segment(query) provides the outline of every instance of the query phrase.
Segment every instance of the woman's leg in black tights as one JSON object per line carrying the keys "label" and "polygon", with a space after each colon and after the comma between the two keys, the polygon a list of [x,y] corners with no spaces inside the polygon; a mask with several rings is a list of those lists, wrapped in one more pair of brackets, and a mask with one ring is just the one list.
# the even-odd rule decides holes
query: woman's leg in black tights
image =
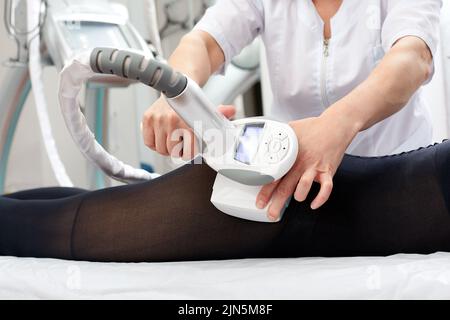
{"label": "woman's leg in black tights", "polygon": [[187,166],[152,182],[85,193],[58,200],[22,201],[11,199],[0,199],[0,253],[23,256],[52,257],[96,261],[165,261],[265,257],[384,255],[396,253],[428,253],[438,251],[450,251],[450,220],[448,208],[450,173],[450,142],[397,156],[378,158],[365,158],[346,156],[335,177],[335,187],[329,202],[317,211],[309,210],[312,193],[305,203],[291,202],[281,223],[273,224],[256,223],[227,216],[215,209],[209,201],[216,172],[203,165]]}
{"label": "woman's leg in black tights", "polygon": [[88,192],[87,190],[75,188],[55,187],[51,187],[47,188],[43,188],[31,190],[27,190],[18,192],[12,194],[4,195],[3,197],[12,199],[21,200],[52,200],[66,198]]}
{"label": "woman's leg in black tights", "polygon": [[77,211],[81,203],[82,195],[86,192],[79,189],[59,188],[46,188],[21,192],[2,197],[0,197],[0,255],[8,255],[26,257],[36,257],[51,258],[72,259],[71,248],[71,236]]}
{"label": "woman's leg in black tights", "polygon": [[235,218],[220,212],[209,202],[216,173],[204,164],[186,166],[152,182],[89,193],[85,196],[80,207],[73,232],[73,255],[75,259],[109,261],[166,261],[241,258],[272,256],[276,253],[277,238],[284,224],[262,224]]}
{"label": "woman's leg in black tights", "polygon": [[329,202],[314,214],[314,225],[310,239],[304,245],[309,249],[307,254],[318,256],[388,255],[398,253],[419,253],[424,254],[440,251],[450,251],[450,216],[449,212],[450,180],[450,141],[441,144],[394,156],[378,158],[364,158],[347,156],[335,176],[335,187]]}
{"label": "woman's leg in black tights", "polygon": [[[214,208],[210,201],[211,192],[216,173],[205,165],[188,165],[153,181],[146,183],[113,188],[92,192],[75,192],[76,196],[54,200],[22,200],[25,194],[9,195],[13,198],[0,198],[0,255],[43,257],[96,261],[139,262],[144,261],[166,261],[241,258],[272,256],[276,253],[278,236],[284,224],[269,225],[251,222],[225,215]],[[41,190],[27,192],[29,199],[36,199],[37,194],[42,198]]]}

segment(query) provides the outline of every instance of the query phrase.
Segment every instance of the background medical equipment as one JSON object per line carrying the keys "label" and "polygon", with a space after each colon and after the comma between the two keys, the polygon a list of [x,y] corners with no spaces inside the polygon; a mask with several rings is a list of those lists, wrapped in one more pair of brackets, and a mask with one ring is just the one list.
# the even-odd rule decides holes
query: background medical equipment
{"label": "background medical equipment", "polygon": [[[137,80],[162,92],[171,106],[192,129],[205,146],[202,154],[208,165],[218,172],[218,177],[213,189],[212,202],[220,210],[228,214],[246,219],[264,222],[271,222],[267,216],[267,209],[257,209],[256,198],[261,186],[282,178],[292,166],[297,158],[298,144],[295,132],[286,124],[260,118],[249,118],[231,122],[218,112],[195,82],[183,75],[174,71],[166,64],[136,51],[122,50],[110,48],[95,48],[89,57],[85,54],[79,56],[61,71],[60,94],[60,104],[67,125],[74,139],[84,154],[106,173],[114,178],[129,182],[152,179],[148,173],[125,164],[106,152],[95,140],[86,123],[77,103],[77,97],[83,83],[97,74],[116,75],[122,78]],[[211,134],[216,136],[207,138]]]}
{"label": "background medical equipment", "polygon": [[[73,186],[57,149],[49,118],[47,100],[45,96],[42,74],[44,65],[55,65],[59,71],[69,58],[81,50],[91,48],[100,43],[121,48],[133,48],[141,50],[148,55],[152,55],[148,45],[130,23],[126,7],[106,0],[70,0],[66,1],[52,0],[41,1],[31,0],[7,0],[5,6],[5,19],[8,31],[18,44],[18,56],[8,64],[11,70],[5,81],[12,84],[4,87],[0,94],[5,98],[0,105],[0,124],[2,128],[0,132],[0,144],[2,160],[0,170],[0,191],[3,191],[11,143],[21,110],[31,86],[33,90],[44,145],[55,176],[59,186]],[[128,86],[131,82],[111,76],[107,81],[87,84],[85,97],[87,117],[100,142],[106,144],[104,137],[105,124],[105,101],[108,95],[107,88]],[[95,169],[89,167],[90,185],[93,188],[105,186],[102,178]],[[11,100],[7,97],[20,97]]]}
{"label": "background medical equipment", "polygon": [[[101,43],[106,46],[111,46],[125,49],[132,48],[143,51],[146,55],[154,56],[147,43],[130,22],[126,7],[106,0],[91,1],[87,0],[81,1],[74,0],[69,3],[56,0],[51,0],[48,4],[47,15],[43,29],[44,40],[51,58],[59,71],[77,53],[94,47]],[[104,146],[109,149],[109,143],[106,131],[108,125],[107,116],[108,107],[105,102],[111,88],[128,86],[131,82],[115,77],[109,77],[109,79],[104,78],[102,82],[96,81],[87,84],[85,90],[85,105],[84,110],[87,116],[89,126],[95,131],[96,139]],[[88,167],[88,176],[90,188],[101,188],[106,186],[103,176],[96,168]]]}
{"label": "background medical equipment", "polygon": [[[47,9],[45,21],[43,28],[43,39],[52,60],[58,69],[62,69],[65,64],[77,53],[100,45],[105,46],[112,46],[125,49],[132,48],[143,51],[148,55],[152,54],[146,41],[139,34],[129,20],[128,13],[126,7],[106,0],[71,0],[69,6],[67,1],[51,0],[47,0]],[[126,84],[129,82],[120,80]]]}

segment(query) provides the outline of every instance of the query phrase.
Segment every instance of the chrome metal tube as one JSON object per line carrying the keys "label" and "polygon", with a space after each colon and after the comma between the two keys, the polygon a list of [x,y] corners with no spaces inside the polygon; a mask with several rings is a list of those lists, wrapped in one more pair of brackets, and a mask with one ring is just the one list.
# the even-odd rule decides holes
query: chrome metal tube
{"label": "chrome metal tube", "polygon": [[6,71],[1,83],[3,84],[0,88],[0,173],[0,194],[4,193],[5,183],[9,157],[12,144],[18,121],[23,107],[25,103],[31,88],[28,68],[25,64],[24,66],[9,67]]}

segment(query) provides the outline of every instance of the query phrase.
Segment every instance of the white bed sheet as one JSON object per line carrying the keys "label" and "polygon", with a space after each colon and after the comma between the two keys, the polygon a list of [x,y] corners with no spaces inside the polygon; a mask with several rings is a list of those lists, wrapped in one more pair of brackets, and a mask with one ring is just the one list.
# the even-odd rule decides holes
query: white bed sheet
{"label": "white bed sheet", "polygon": [[0,257],[0,299],[214,299],[421,299],[450,299],[450,253],[437,253],[432,255],[398,255],[390,257],[324,258],[276,259],[215,261],[172,263],[145,263],[133,264],[77,262],[46,259],[29,259],[9,257]]}

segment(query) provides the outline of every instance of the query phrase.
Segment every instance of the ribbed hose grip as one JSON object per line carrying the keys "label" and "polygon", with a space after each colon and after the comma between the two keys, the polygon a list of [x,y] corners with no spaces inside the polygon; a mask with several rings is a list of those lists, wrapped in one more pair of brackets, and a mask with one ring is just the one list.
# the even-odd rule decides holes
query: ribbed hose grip
{"label": "ribbed hose grip", "polygon": [[161,92],[168,98],[172,98],[181,94],[187,86],[188,79],[182,74],[173,70],[169,65],[147,57],[142,54],[125,50],[120,50],[112,48],[106,48],[100,47],[93,50],[90,57],[90,66],[94,72],[104,74],[113,74],[125,78],[136,80]]}

